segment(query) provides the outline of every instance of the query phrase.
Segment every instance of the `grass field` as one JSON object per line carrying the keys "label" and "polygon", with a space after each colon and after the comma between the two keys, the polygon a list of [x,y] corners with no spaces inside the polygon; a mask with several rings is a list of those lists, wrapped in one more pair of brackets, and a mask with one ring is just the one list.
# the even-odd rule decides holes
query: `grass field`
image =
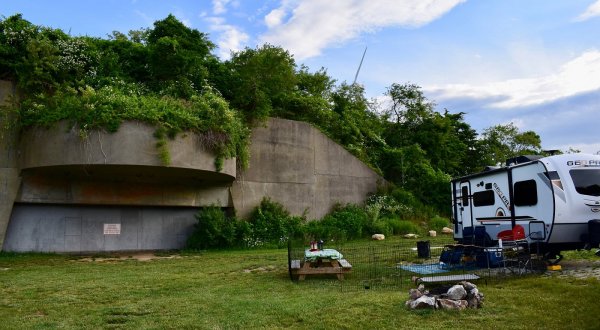
{"label": "grass field", "polygon": [[86,259],[74,256],[31,254],[0,254],[0,329],[85,328],[171,328],[175,329],[288,328],[325,329],[388,329],[395,328],[418,329],[600,329],[599,311],[600,283],[595,279],[581,280],[543,276],[528,276],[479,285],[486,297],[483,309],[456,312],[434,311],[409,311],[403,306],[408,297],[407,290],[369,290],[346,292],[337,285],[314,285],[318,280],[299,283],[290,281],[287,271],[287,250],[244,250],[178,254],[173,258],[160,258],[142,262],[133,258],[105,259],[101,256]]}

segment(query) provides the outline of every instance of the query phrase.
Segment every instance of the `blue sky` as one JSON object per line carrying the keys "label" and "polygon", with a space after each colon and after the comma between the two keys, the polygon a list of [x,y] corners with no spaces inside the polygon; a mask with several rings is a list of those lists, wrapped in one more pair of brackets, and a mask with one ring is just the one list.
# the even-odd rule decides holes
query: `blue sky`
{"label": "blue sky", "polygon": [[151,27],[153,22],[172,13],[188,26],[209,34],[210,39],[219,46],[215,53],[225,60],[232,51],[269,43],[283,47],[293,54],[298,64],[305,64],[313,71],[323,67],[338,81],[352,82],[365,47],[367,52],[358,80],[366,89],[367,95],[385,104],[384,92],[393,83],[413,83],[422,87],[427,97],[436,103],[438,111],[465,112],[467,122],[480,132],[493,125],[513,122],[522,130],[533,130],[541,136],[543,148],[567,150],[571,147],[589,153],[600,152],[600,0],[290,0],[251,1],[247,0],[57,0],[0,0],[0,15],[7,16],[20,13],[31,23],[59,28],[74,35],[105,37],[114,30],[123,32],[144,27]]}

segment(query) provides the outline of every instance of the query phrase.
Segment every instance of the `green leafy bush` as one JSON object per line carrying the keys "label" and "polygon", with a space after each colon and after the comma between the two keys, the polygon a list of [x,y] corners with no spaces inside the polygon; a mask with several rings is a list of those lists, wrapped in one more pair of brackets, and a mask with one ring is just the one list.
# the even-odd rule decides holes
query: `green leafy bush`
{"label": "green leafy bush", "polygon": [[392,227],[390,222],[385,219],[378,219],[370,223],[367,230],[369,235],[378,234],[390,235],[392,232]]}
{"label": "green leafy bush", "polygon": [[442,228],[447,227],[449,227],[450,223],[448,219],[443,217],[437,216],[435,216],[429,220],[429,228],[438,232],[441,232]]}
{"label": "green leafy bush", "polygon": [[255,241],[253,245],[270,244],[275,244],[279,247],[283,247],[289,238],[301,232],[303,219],[299,217],[293,217],[281,204],[273,201],[266,196],[257,207],[251,213],[249,221],[252,226],[252,235]]}
{"label": "green leafy bush", "polygon": [[401,235],[418,233],[421,231],[420,230],[419,226],[412,222],[411,221],[395,219],[389,219],[388,222],[391,228],[393,234],[397,235]]}
{"label": "green leafy bush", "polygon": [[194,226],[194,231],[189,237],[186,244],[187,248],[194,249],[222,248],[231,247],[236,239],[236,219],[227,217],[221,208],[217,206],[210,206],[201,210],[196,216],[197,222]]}
{"label": "green leafy bush", "polygon": [[402,219],[416,219],[425,220],[431,218],[435,213],[435,209],[431,206],[423,204],[413,193],[405,189],[400,188],[396,188],[389,192],[389,196],[399,205],[400,205],[397,209],[393,214],[397,216]]}
{"label": "green leafy bush", "polygon": [[345,205],[336,205],[331,213],[324,217],[320,222],[322,239],[350,240],[359,238],[363,236],[364,229],[368,223],[368,216],[365,210],[359,206],[354,204],[347,204]]}

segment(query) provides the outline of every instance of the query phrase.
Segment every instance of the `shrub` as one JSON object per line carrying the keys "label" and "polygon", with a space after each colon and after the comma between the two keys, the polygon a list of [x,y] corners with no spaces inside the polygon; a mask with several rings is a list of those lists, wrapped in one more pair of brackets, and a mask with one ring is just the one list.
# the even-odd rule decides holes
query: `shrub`
{"label": "shrub", "polygon": [[247,248],[251,248],[257,246],[256,242],[253,238],[252,231],[252,225],[247,221],[241,220],[236,221],[235,239],[234,246],[237,246]]}
{"label": "shrub", "polygon": [[386,236],[393,232],[390,223],[385,219],[379,219],[372,222],[371,223],[368,228],[368,233],[369,235],[376,234],[382,234],[386,235]]}
{"label": "shrub", "polygon": [[431,230],[435,230],[439,232],[441,231],[443,227],[448,227],[450,223],[448,219],[439,216],[435,216],[429,220],[429,227]]}
{"label": "shrub", "polygon": [[256,244],[260,245],[266,243],[277,244],[278,247],[282,247],[286,244],[287,240],[295,234],[301,232],[303,219],[299,217],[292,217],[286,209],[281,204],[271,200],[269,197],[265,197],[252,213],[249,220],[252,227],[252,234]]}
{"label": "shrub", "polygon": [[336,205],[333,211],[322,219],[320,223],[322,227],[322,239],[335,239],[339,240],[352,239],[356,239],[362,237],[364,228],[369,224],[368,216],[365,210],[359,206],[354,204],[348,204],[344,206],[340,205]]}
{"label": "shrub", "polygon": [[401,188],[397,188],[391,191],[390,195],[401,207],[398,208],[398,211],[393,213],[394,214],[401,218],[421,219],[424,220],[428,219],[433,216],[435,211],[433,207],[429,205],[425,205],[416,198],[413,193],[410,192]]}
{"label": "shrub", "polygon": [[420,230],[418,226],[414,223],[410,221],[405,220],[393,219],[389,219],[388,222],[391,228],[392,233],[396,235],[403,235],[411,233],[416,233],[420,232]]}
{"label": "shrub", "polygon": [[325,228],[323,225],[322,221],[317,220],[313,220],[305,224],[303,228],[303,232],[305,240],[318,239],[324,239],[324,240],[328,239],[328,232],[327,234]]}
{"label": "shrub", "polygon": [[188,248],[195,249],[220,248],[231,247],[235,241],[236,237],[236,222],[235,218],[227,218],[219,206],[210,206],[203,209],[196,215],[197,222],[194,226],[194,230],[188,239],[186,244]]}

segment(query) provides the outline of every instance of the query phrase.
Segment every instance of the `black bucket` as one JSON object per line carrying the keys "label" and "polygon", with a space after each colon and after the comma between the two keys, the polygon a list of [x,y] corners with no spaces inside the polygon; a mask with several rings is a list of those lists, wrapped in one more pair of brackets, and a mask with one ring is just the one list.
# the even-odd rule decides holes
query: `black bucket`
{"label": "black bucket", "polygon": [[417,241],[417,247],[418,257],[421,258],[430,258],[430,241]]}
{"label": "black bucket", "polygon": [[600,219],[595,219],[597,220],[592,220],[588,221],[588,236],[589,242],[592,248],[597,248],[600,244]]}

